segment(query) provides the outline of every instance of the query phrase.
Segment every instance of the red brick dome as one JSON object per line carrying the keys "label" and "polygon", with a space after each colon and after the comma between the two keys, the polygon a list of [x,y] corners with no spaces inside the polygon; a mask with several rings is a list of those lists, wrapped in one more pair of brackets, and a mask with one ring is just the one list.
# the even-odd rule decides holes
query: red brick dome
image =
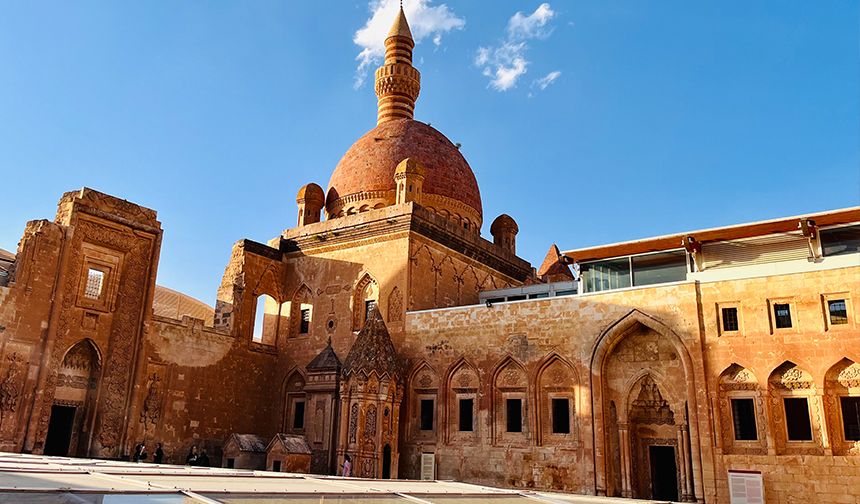
{"label": "red brick dome", "polygon": [[405,158],[411,158],[422,164],[427,169],[423,186],[424,194],[429,197],[423,204],[431,207],[433,196],[440,196],[468,206],[480,217],[482,213],[481,199],[476,179],[470,167],[456,146],[441,133],[427,124],[409,119],[398,119],[384,122],[368,132],[352,145],[337,165],[329,182],[326,203],[327,211],[331,217],[344,208],[343,201],[359,203],[365,200],[389,200],[393,205],[396,186],[394,178],[397,165]]}

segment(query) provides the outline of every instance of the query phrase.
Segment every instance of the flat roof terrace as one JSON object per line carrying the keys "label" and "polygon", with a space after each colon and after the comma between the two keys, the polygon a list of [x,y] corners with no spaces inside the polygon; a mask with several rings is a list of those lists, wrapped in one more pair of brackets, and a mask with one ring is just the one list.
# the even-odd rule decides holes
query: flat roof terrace
{"label": "flat roof terrace", "polygon": [[31,504],[141,504],[145,503],[168,504],[324,504],[333,503],[376,504],[420,503],[459,504],[463,503],[518,504],[538,503],[559,504],[623,504],[660,502],[505,489],[448,481],[380,480],[228,469],[166,465],[8,453],[0,453],[0,503]]}

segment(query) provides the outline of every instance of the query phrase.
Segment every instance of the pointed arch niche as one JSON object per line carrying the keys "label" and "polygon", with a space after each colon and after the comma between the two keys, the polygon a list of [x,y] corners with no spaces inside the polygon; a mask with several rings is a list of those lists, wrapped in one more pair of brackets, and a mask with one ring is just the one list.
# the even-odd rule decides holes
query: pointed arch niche
{"label": "pointed arch niche", "polygon": [[306,381],[304,374],[298,369],[295,369],[285,377],[284,386],[284,398],[283,429],[281,432],[287,433],[302,434],[305,432],[305,426],[307,414],[306,407],[306,394],[304,389]]}
{"label": "pointed arch niche", "polygon": [[446,426],[447,442],[452,443],[475,443],[479,438],[479,425],[482,424],[478,421],[480,380],[477,368],[462,356],[449,370],[446,381],[446,413],[447,417]]}
{"label": "pointed arch niche", "polygon": [[528,378],[524,367],[513,357],[508,356],[497,365],[493,374],[493,382],[492,405],[493,419],[492,423],[494,444],[503,445],[525,446],[530,436],[528,393]]}
{"label": "pointed arch niche", "polygon": [[767,454],[765,410],[765,395],[756,376],[749,370],[734,362],[721,373],[718,380],[719,426],[723,452],[727,454]]}
{"label": "pointed arch niche", "polygon": [[57,385],[51,410],[51,418],[45,444],[44,453],[50,455],[88,456],[91,445],[95,419],[98,384],[102,368],[101,354],[96,344],[91,339],[84,339],[71,346],[64,356],[57,378]]}
{"label": "pointed arch niche", "polygon": [[828,370],[825,376],[825,406],[832,448],[834,455],[860,455],[860,364],[847,358],[843,358]]}
{"label": "pointed arch niche", "polygon": [[790,361],[786,361],[773,370],[768,379],[768,394],[770,414],[775,447],[778,454],[822,454],[824,446],[821,397],[817,395],[812,374]]}
{"label": "pointed arch niche", "polygon": [[375,279],[368,273],[364,273],[357,282],[353,291],[352,312],[353,310],[353,331],[359,331],[363,328],[368,316],[373,309],[378,309],[379,291],[379,286]]}
{"label": "pointed arch niche", "polygon": [[439,403],[438,398],[439,379],[435,370],[427,362],[421,361],[414,368],[409,378],[408,421],[408,432],[411,440],[427,443],[435,443],[437,438],[438,424],[438,417],[437,412]]}
{"label": "pointed arch niche", "polygon": [[[697,425],[688,421],[688,410],[696,407],[696,389],[691,358],[680,338],[664,323],[637,310],[633,310],[605,330],[597,340],[591,359],[593,421],[596,485],[597,494],[650,499],[656,494],[661,498],[691,502],[696,500],[696,495],[702,495],[699,439]],[[668,486],[669,496],[656,490],[665,477],[676,482]],[[653,465],[656,471],[653,475],[650,470]]]}
{"label": "pointed arch niche", "polygon": [[313,327],[314,308],[313,305],[313,292],[306,284],[302,284],[295,292],[290,303],[290,330],[289,334],[291,338],[302,337],[308,336],[311,332]]}
{"label": "pointed arch niche", "polygon": [[549,443],[555,446],[577,447],[579,439],[577,413],[580,409],[578,402],[578,395],[579,381],[573,368],[568,361],[554,353],[545,358],[538,370],[535,402],[537,415],[537,429],[536,434],[538,446]]}

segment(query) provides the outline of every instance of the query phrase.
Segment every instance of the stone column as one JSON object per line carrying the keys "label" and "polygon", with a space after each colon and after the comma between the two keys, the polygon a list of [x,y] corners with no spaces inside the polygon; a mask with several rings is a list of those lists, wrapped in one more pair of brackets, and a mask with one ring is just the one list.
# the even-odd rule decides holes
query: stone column
{"label": "stone column", "polygon": [[690,457],[690,448],[689,425],[684,423],[679,429],[679,435],[681,443],[679,447],[683,455],[682,458],[683,467],[682,471],[683,479],[683,494],[681,500],[685,502],[696,502],[694,489],[692,479],[692,469]]}
{"label": "stone column", "polygon": [[621,462],[622,497],[628,498],[632,498],[631,475],[631,460],[628,425],[629,424],[623,423],[618,424],[620,442]]}

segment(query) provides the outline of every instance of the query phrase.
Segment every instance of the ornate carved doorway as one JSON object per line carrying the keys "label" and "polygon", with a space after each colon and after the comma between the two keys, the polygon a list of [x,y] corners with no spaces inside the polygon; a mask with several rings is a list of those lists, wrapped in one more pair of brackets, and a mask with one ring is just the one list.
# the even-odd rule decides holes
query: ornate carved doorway
{"label": "ornate carved doorway", "polygon": [[77,343],[66,353],[59,371],[44,452],[48,454],[57,455],[87,456],[91,440],[100,363],[99,354],[94,344],[88,339]]}

